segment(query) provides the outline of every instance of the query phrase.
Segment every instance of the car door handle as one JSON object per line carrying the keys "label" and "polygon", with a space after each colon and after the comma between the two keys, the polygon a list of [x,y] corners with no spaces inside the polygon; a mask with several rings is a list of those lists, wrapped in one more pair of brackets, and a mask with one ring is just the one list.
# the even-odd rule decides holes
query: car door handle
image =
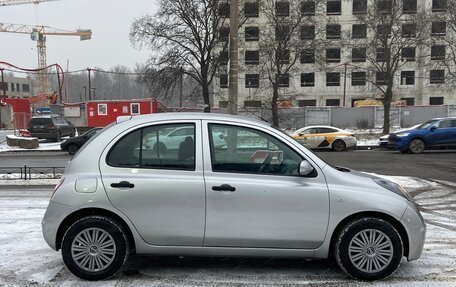
{"label": "car door handle", "polygon": [[116,188],[134,188],[135,185],[127,181],[122,181],[118,183],[113,183],[112,182],[111,187]]}
{"label": "car door handle", "polygon": [[237,189],[236,188],[231,186],[232,185],[227,184],[223,184],[219,186],[214,186],[213,185],[212,190],[217,191],[228,191],[233,192]]}

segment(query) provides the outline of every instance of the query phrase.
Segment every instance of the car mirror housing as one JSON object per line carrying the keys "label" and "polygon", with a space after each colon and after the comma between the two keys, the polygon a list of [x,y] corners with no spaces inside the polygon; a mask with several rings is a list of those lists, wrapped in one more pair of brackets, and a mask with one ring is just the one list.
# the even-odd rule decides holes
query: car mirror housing
{"label": "car mirror housing", "polygon": [[433,131],[437,129],[437,127],[435,126],[431,126],[430,129],[430,131]]}
{"label": "car mirror housing", "polygon": [[314,171],[314,169],[310,163],[306,160],[302,160],[299,166],[299,174],[303,176],[304,176],[308,175]]}

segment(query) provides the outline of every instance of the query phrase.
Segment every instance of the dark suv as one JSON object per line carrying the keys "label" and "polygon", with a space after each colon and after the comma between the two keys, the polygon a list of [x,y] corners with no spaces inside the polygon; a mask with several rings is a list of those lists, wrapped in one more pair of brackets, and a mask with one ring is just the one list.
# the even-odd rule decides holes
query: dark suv
{"label": "dark suv", "polygon": [[67,136],[74,137],[76,132],[76,128],[64,118],[58,115],[44,115],[42,116],[36,116],[32,117],[29,123],[29,130],[32,136],[41,139],[53,139],[58,142],[60,142],[63,136]]}

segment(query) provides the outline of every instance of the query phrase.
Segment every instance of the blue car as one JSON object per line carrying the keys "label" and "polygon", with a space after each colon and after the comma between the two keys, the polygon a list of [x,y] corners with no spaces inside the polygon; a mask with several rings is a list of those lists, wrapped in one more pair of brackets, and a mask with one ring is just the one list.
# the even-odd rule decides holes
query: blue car
{"label": "blue car", "polygon": [[450,117],[448,118],[436,118],[428,121],[412,129],[394,132],[390,134],[388,139],[391,146],[403,153],[409,152],[409,151],[416,154],[421,153],[426,149],[445,147],[456,147],[456,117]]}

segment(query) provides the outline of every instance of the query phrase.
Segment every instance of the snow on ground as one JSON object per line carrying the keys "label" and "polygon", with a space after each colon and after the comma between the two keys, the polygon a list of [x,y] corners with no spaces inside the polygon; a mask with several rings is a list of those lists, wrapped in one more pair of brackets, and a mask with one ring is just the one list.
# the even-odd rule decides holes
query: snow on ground
{"label": "snow on ground", "polygon": [[54,142],[50,140],[44,139],[40,139],[39,142],[39,147],[35,149],[26,149],[12,146],[8,146],[6,143],[6,136],[13,136],[17,138],[19,136],[14,136],[14,131],[12,130],[3,130],[1,131],[0,132],[0,152],[26,151],[31,151],[29,150],[38,151],[52,151],[61,150],[60,145],[64,140],[68,139],[68,137],[64,137],[61,142]]}
{"label": "snow on ground", "polygon": [[279,259],[160,257],[133,256],[128,261],[123,273],[110,280],[89,283],[81,280],[71,274],[64,266],[59,252],[52,251],[46,244],[42,236],[40,223],[53,188],[31,189],[0,189],[0,286],[44,286],[172,286],[456,286],[456,183],[436,182],[407,177],[388,177],[387,178],[401,184],[415,196],[428,226],[426,241],[421,259],[411,262],[403,261],[398,271],[390,277],[381,281],[368,283],[351,280],[336,267],[325,261],[311,261],[291,259]]}

